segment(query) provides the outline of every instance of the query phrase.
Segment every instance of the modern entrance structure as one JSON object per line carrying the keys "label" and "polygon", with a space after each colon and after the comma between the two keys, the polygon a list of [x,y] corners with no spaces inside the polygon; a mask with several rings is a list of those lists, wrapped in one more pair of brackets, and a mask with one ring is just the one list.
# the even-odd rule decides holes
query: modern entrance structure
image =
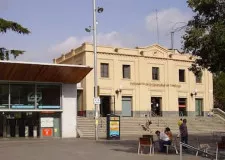
{"label": "modern entrance structure", "polygon": [[61,65],[40,63],[36,63],[4,61],[0,61],[0,133],[0,137],[72,137],[76,137],[77,96],[77,84],[93,69],[87,66],[75,65]]}

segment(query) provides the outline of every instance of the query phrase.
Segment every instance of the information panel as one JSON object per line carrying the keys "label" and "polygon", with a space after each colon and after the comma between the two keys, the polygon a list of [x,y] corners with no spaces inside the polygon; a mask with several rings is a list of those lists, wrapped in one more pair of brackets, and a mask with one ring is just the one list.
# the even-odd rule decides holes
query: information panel
{"label": "information panel", "polygon": [[107,115],[107,139],[120,139],[120,117],[115,115]]}
{"label": "information panel", "polygon": [[54,121],[53,123],[54,119],[55,118],[49,117],[42,117],[41,120],[41,126],[42,128],[49,127],[54,127]]}

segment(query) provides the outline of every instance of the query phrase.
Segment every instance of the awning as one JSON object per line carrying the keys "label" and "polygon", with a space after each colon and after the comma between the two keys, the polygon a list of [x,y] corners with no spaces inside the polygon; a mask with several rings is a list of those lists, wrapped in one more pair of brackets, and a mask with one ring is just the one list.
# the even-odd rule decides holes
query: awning
{"label": "awning", "polygon": [[49,82],[70,83],[79,83],[92,69],[91,67],[79,65],[70,65],[58,64],[38,63],[27,62],[7,61],[0,61],[0,80],[7,81],[19,81],[40,82]]}

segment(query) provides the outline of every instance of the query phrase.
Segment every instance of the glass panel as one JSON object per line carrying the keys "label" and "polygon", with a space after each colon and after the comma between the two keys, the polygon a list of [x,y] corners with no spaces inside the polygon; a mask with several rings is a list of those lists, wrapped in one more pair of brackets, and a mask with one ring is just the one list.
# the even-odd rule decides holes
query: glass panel
{"label": "glass panel", "polygon": [[152,67],[152,79],[155,80],[159,80],[159,68],[157,67]]}
{"label": "glass panel", "polygon": [[35,85],[33,84],[11,84],[10,87],[11,104],[11,108],[14,109],[34,109],[35,107]]}
{"label": "glass panel", "polygon": [[202,75],[196,75],[196,83],[202,83]]}
{"label": "glass panel", "polygon": [[10,107],[8,107],[9,101],[8,102],[9,99],[9,84],[0,84],[0,109],[5,109]]}
{"label": "glass panel", "polygon": [[187,116],[187,99],[185,98],[178,98],[179,115],[181,116]]}
{"label": "glass panel", "polygon": [[101,63],[101,77],[109,77],[108,70],[108,64],[106,63]]}
{"label": "glass panel", "polygon": [[60,85],[49,85],[45,84],[47,85],[37,85],[37,108],[40,109],[59,109],[61,108],[60,103],[60,98],[61,94],[60,89]]}
{"label": "glass panel", "polygon": [[179,71],[179,82],[185,82],[185,70],[181,69]]}
{"label": "glass panel", "polygon": [[123,78],[125,78],[130,79],[130,65],[123,65]]}

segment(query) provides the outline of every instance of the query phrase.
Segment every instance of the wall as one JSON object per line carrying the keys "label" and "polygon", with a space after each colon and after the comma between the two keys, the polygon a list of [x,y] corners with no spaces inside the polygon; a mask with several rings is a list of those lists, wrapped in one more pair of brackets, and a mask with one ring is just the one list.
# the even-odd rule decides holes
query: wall
{"label": "wall", "polygon": [[[203,72],[202,83],[195,83],[195,75],[190,71],[188,69],[194,61],[194,58],[189,54],[182,54],[175,50],[169,50],[158,45],[151,45],[153,46],[132,49],[122,48],[117,48],[104,46],[100,46],[97,48],[98,54],[97,75],[98,73],[98,84],[100,87],[100,95],[115,96],[115,103],[116,113],[120,114],[122,110],[122,96],[132,96],[133,112],[133,116],[143,116],[148,113],[151,107],[151,97],[162,97],[162,110],[164,116],[178,116],[178,98],[187,98],[187,108],[189,116],[195,116],[195,98],[203,98],[203,111],[206,113],[213,108],[213,89],[212,74],[206,70]],[[92,70],[83,81],[84,93],[83,103],[86,108],[87,116],[94,116],[93,112],[94,108],[93,102],[94,92],[94,70]],[[85,43],[82,48],[84,53],[83,58],[84,65],[93,66],[93,45]],[[122,79],[122,64],[129,64],[131,67],[131,79]],[[109,78],[101,78],[100,63],[109,63]],[[160,71],[160,80],[152,80],[152,67],[159,67]],[[179,82],[179,69],[185,69],[185,82]],[[198,94],[191,97],[191,95],[197,88]],[[121,88],[122,92],[116,95],[115,91]],[[133,82],[138,83],[143,83],[140,85],[132,85]],[[71,58],[76,65],[76,58]],[[66,60],[61,63],[66,63]]]}
{"label": "wall", "polygon": [[76,121],[77,113],[77,101],[76,99],[77,95],[77,91],[76,84],[63,84],[62,87],[62,104],[63,108],[62,117],[62,138],[75,138],[77,135],[76,129],[77,127],[77,119]]}

